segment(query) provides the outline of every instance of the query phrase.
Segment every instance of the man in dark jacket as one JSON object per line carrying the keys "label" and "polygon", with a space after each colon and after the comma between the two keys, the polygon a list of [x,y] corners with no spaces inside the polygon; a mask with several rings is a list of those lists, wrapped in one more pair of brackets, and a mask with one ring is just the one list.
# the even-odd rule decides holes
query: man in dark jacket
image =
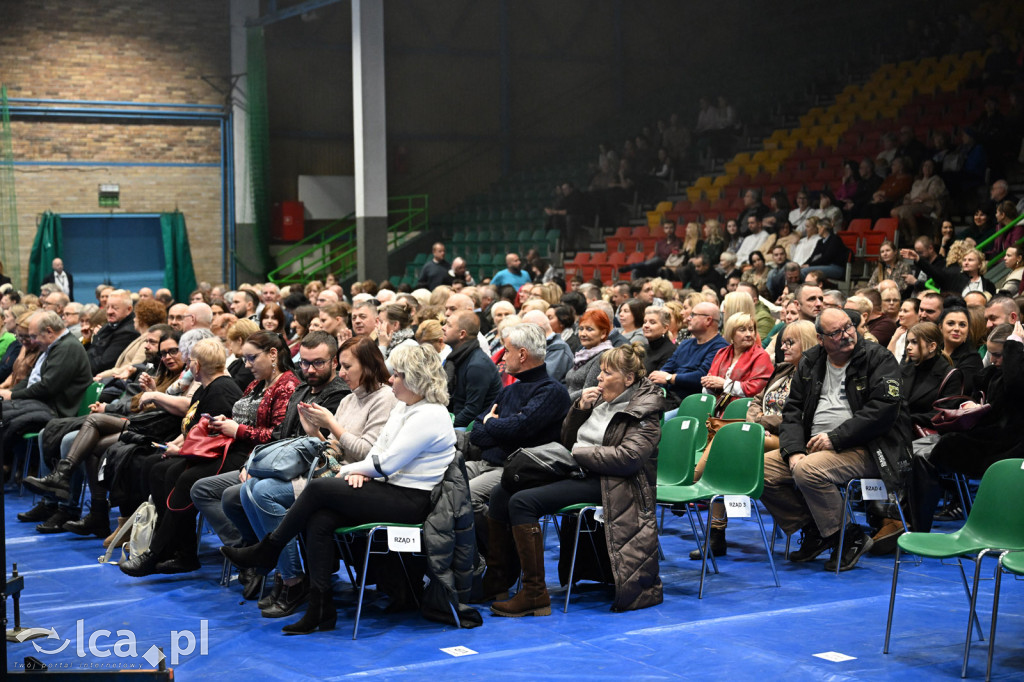
{"label": "man in dark jacket", "polygon": [[106,308],[108,323],[95,333],[88,349],[88,356],[92,368],[93,376],[113,367],[121,354],[130,343],[139,336],[134,324],[135,319],[131,297],[124,293],[116,292],[108,296]]}
{"label": "man in dark jacket", "polygon": [[449,395],[448,411],[454,415],[454,427],[465,427],[493,403],[501,387],[501,383],[497,368],[481,348],[477,339],[479,331],[479,319],[472,310],[457,310],[448,317],[443,330],[445,342],[453,348],[445,363],[445,370],[448,377]]}
{"label": "man in dark jacket", "polygon": [[436,287],[452,283],[452,278],[449,274],[449,270],[451,266],[445,259],[446,250],[444,243],[438,242],[432,245],[432,259],[423,266],[417,285],[418,288],[425,288],[432,291]]}
{"label": "man in dark jacket", "polygon": [[481,449],[481,460],[467,462],[474,512],[485,512],[492,489],[500,482],[504,460],[517,449],[559,441],[562,421],[569,410],[571,402],[567,389],[549,375],[546,366],[546,343],[544,332],[535,324],[525,323],[505,328],[502,334],[502,344],[505,349],[506,371],[519,381],[501,389],[487,411],[477,415],[476,422],[470,436],[470,442]]}
{"label": "man in dark jacket", "polygon": [[862,554],[870,548],[873,540],[858,526],[852,524],[846,531],[843,548],[838,548],[843,501],[837,487],[857,478],[882,478],[891,494],[902,484],[910,467],[910,420],[906,410],[899,367],[893,355],[877,344],[864,342],[844,310],[830,308],[823,311],[815,324],[821,345],[804,353],[793,378],[780,429],[780,449],[766,453],[763,502],[787,535],[803,529],[802,548],[790,554],[791,561],[811,561],[827,549],[833,552],[825,570],[834,570],[838,560],[842,571],[853,568]]}
{"label": "man in dark jacket", "polygon": [[[320,331],[307,333],[300,345],[300,365],[306,380],[297,386],[290,399],[284,419],[274,432],[273,441],[305,435],[298,414],[299,402],[321,405],[332,412],[336,411],[343,397],[351,391],[337,373],[337,340],[333,335]],[[243,535],[251,542],[258,542],[241,505],[239,471],[231,471],[223,474],[199,480],[191,488],[191,497],[197,508],[225,545],[234,547],[243,545]]]}
{"label": "man in dark jacket", "polygon": [[53,311],[38,311],[30,317],[28,323],[28,339],[37,345],[40,354],[30,375],[10,389],[0,390],[4,426],[2,435],[6,452],[11,452],[15,444],[21,445],[22,433],[39,430],[53,417],[68,417],[76,415],[86,390],[92,382],[92,374],[84,347],[68,333],[61,318]]}

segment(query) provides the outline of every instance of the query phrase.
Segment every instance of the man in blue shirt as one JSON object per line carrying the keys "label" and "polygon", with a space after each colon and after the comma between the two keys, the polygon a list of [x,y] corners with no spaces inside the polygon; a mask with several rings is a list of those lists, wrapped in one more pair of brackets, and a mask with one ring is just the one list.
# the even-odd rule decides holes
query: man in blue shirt
{"label": "man in blue shirt", "polygon": [[676,350],[662,368],[649,374],[649,380],[658,385],[665,386],[677,402],[689,395],[699,393],[702,389],[700,379],[708,373],[714,356],[720,349],[728,345],[727,341],[719,334],[720,314],[718,307],[709,302],[701,302],[694,307],[688,326],[691,337],[681,342]]}
{"label": "man in blue shirt", "polygon": [[530,282],[532,278],[528,272],[521,269],[521,260],[517,253],[508,253],[505,258],[506,268],[496,273],[492,279],[491,284],[499,288],[507,284],[513,286],[517,292],[522,285]]}

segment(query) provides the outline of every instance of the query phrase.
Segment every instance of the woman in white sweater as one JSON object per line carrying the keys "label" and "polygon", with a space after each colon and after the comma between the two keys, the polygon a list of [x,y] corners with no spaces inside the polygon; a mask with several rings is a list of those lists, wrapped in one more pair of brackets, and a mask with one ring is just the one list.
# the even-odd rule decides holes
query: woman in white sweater
{"label": "woman in white sweater", "polygon": [[300,621],[282,628],[286,634],[308,634],[318,629],[329,630],[334,628],[337,616],[331,592],[331,577],[334,567],[334,531],[337,527],[373,522],[422,523],[430,510],[430,491],[442,479],[455,454],[455,434],[447,409],[447,381],[437,353],[427,345],[397,347],[389,358],[394,368],[390,382],[399,403],[393,410],[379,437],[363,459],[342,466],[335,477],[322,478],[312,481],[288,512],[279,526],[256,545],[245,548],[222,547],[220,551],[239,567],[268,570],[274,567],[282,550],[290,539],[305,531],[311,585],[308,611]]}

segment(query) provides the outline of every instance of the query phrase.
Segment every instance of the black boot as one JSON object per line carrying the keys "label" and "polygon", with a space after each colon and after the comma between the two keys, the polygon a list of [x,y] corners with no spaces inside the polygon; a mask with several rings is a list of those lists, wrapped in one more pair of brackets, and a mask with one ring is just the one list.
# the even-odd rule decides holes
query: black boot
{"label": "black boot", "polygon": [[143,577],[156,573],[156,567],[158,563],[157,557],[148,550],[140,554],[131,557],[126,561],[118,565],[121,571],[125,574],[134,577]]}
{"label": "black boot", "polygon": [[27,511],[18,513],[16,518],[21,522],[41,522],[50,518],[58,509],[57,504],[44,499],[39,502],[31,509]]}
{"label": "black boot", "polygon": [[506,524],[487,517],[488,527],[488,539],[489,545],[486,557],[486,564],[487,568],[482,581],[482,601],[504,600],[508,598],[509,589],[518,581],[520,567],[511,527]]}
{"label": "black boot", "polygon": [[221,553],[237,566],[241,568],[251,568],[261,570],[265,573],[274,568],[277,564],[280,554],[286,543],[280,543],[274,540],[269,533],[262,541],[252,546],[241,548],[236,548],[224,546],[220,548]]}
{"label": "black boot", "polygon": [[268,618],[277,618],[291,615],[308,599],[310,590],[308,578],[303,576],[301,580],[293,585],[283,585],[278,597],[271,605],[261,611],[262,616]]}
{"label": "black boot", "polygon": [[36,531],[42,534],[52,534],[65,532],[64,525],[69,521],[77,520],[77,515],[63,509],[59,509],[45,521],[36,526]]}
{"label": "black boot", "polygon": [[309,634],[318,629],[325,631],[333,630],[336,624],[337,614],[333,599],[333,592],[323,592],[314,587],[309,590],[309,604],[306,614],[297,622],[283,627],[282,631],[287,634]]}
{"label": "black boot", "polygon": [[26,477],[23,482],[25,487],[36,494],[45,495],[50,494],[55,495],[60,499],[68,499],[70,495],[70,477],[73,464],[66,459],[61,459],[57,464],[55,470],[43,478],[31,477]]}
{"label": "black boot", "polygon": [[[727,547],[724,529],[712,527],[710,530],[710,549],[711,555],[717,558],[726,555],[727,551]],[[689,559],[700,561],[702,557],[701,549],[691,551],[689,555]]]}
{"label": "black boot", "polygon": [[[271,590],[268,594],[257,601],[257,606],[261,611],[270,607],[279,597],[284,587],[283,579],[280,574],[276,572]],[[252,591],[252,596],[246,596],[248,592],[242,592],[246,599],[251,599],[257,597],[258,588]],[[245,571],[250,571],[253,569],[242,569]],[[262,581],[262,576],[259,576],[260,581]]]}
{"label": "black boot", "polygon": [[63,524],[63,529],[72,533],[83,536],[94,535],[100,538],[104,538],[111,533],[109,518],[109,509],[105,501],[101,504],[94,499],[90,512],[85,518],[75,521],[69,521]]}

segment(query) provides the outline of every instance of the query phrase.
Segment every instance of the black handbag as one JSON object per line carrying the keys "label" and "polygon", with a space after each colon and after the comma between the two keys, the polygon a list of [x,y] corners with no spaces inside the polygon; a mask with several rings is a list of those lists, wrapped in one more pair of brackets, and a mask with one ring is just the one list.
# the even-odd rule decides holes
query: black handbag
{"label": "black handbag", "polygon": [[153,409],[139,412],[129,415],[124,431],[143,437],[134,439],[129,437],[121,437],[122,442],[157,442],[162,443],[175,438],[181,433],[182,417],[171,414],[161,409]]}
{"label": "black handbag", "polygon": [[507,457],[502,473],[501,484],[508,492],[513,493],[565,479],[582,479],[586,477],[586,473],[575,460],[571,452],[558,442],[538,446],[518,449]]}

